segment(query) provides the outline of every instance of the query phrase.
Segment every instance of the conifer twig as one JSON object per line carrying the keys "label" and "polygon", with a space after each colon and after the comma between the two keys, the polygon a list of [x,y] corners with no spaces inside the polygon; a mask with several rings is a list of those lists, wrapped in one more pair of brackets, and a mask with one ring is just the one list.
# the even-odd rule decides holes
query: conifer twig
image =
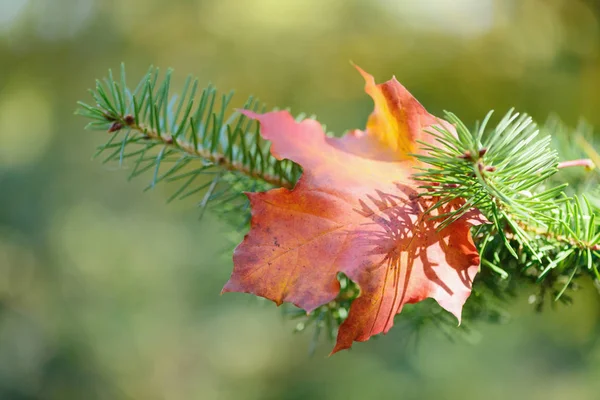
{"label": "conifer twig", "polygon": [[[123,65],[119,79],[115,79],[110,70],[108,79],[97,81],[95,89],[90,91],[96,104],[90,105],[79,101],[77,113],[91,120],[85,128],[106,131],[111,135],[107,143],[99,147],[96,155],[108,153],[104,162],[118,161],[119,165],[131,160],[133,166],[130,179],[150,170],[154,171],[152,179],[146,189],[152,189],[160,182],[178,182],[180,186],[168,200],[181,199],[204,192],[206,196],[198,204],[202,211],[209,207],[237,227],[248,223],[250,216],[245,191],[266,190],[273,187],[292,188],[301,174],[301,167],[288,160],[278,160],[270,154],[269,143],[261,138],[257,122],[236,111],[230,112],[228,108],[232,98],[232,92],[219,97],[215,88],[210,85],[200,91],[197,79],[187,78],[181,96],[170,94],[171,70],[167,71],[161,82],[157,69],[152,67],[133,90],[127,86]],[[265,109],[251,96],[241,108],[257,112]]]}

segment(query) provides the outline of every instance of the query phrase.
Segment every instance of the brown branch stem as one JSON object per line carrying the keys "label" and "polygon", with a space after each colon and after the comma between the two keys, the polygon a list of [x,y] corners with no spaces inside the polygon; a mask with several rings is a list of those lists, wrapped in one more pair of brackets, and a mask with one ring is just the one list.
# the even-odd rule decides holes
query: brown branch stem
{"label": "brown branch stem", "polygon": [[132,130],[143,134],[146,138],[160,141],[166,146],[171,146],[193,156],[199,157],[221,167],[226,170],[241,173],[253,179],[261,180],[275,187],[282,187],[292,189],[294,185],[293,183],[268,173],[262,173],[252,170],[247,166],[239,162],[229,160],[224,154],[196,147],[194,144],[179,137],[175,138],[169,133],[165,132],[159,134],[156,130],[150,129],[143,124],[136,124],[130,116],[126,116],[120,121],[114,122],[111,128],[112,132],[122,129],[126,127]]}
{"label": "brown branch stem", "polygon": [[579,242],[569,238],[561,235],[557,235],[547,231],[534,226],[528,225],[518,220],[518,225],[524,230],[528,232],[536,235],[545,237],[549,239],[561,242],[566,243],[572,246],[586,249],[588,248],[593,251],[600,251],[600,244],[593,245],[589,243],[585,242]]}

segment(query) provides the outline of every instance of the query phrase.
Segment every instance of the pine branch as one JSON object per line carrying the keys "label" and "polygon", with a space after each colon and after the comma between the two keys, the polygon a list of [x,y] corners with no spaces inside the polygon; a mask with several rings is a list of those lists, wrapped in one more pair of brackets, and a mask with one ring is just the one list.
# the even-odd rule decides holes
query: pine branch
{"label": "pine branch", "polygon": [[[422,187],[428,191],[423,194],[441,199],[432,209],[457,199],[464,199],[464,206],[456,212],[439,216],[444,219],[442,226],[447,226],[473,207],[478,208],[492,224],[479,227],[475,236],[482,256],[482,264],[506,279],[516,272],[500,266],[512,265],[510,258],[518,260],[518,269],[525,272],[538,283],[544,280],[553,283],[567,277],[564,285],[555,292],[555,299],[560,298],[580,271],[586,271],[600,281],[597,265],[600,258],[600,214],[585,195],[569,197],[564,193],[567,184],[548,185],[560,166],[557,152],[550,149],[551,137],[537,138],[539,131],[530,118],[510,111],[492,131],[486,133],[485,128],[491,114],[485,118],[483,124],[472,132],[453,114],[447,112],[446,117],[456,128],[459,137],[440,127],[432,133],[438,141],[437,145],[422,143],[428,155],[416,155],[420,160],[429,165],[416,174],[416,178],[424,183]],[[579,161],[561,166],[573,164],[589,166],[590,162]]]}
{"label": "pine branch", "polygon": [[[147,189],[153,188],[160,182],[177,182],[179,186],[168,200],[181,199],[204,193],[199,205],[203,211],[210,205],[221,215],[236,223],[246,223],[249,217],[247,201],[241,192],[263,190],[273,187],[293,187],[302,171],[298,165],[288,160],[277,160],[269,153],[269,144],[260,137],[257,124],[236,111],[227,111],[232,99],[232,93],[220,96],[214,87],[210,85],[200,91],[197,79],[187,78],[180,97],[170,94],[171,70],[167,71],[163,79],[159,82],[159,70],[151,68],[133,90],[127,86],[124,66],[121,66],[121,75],[118,82],[109,70],[109,77],[103,81],[97,81],[95,89],[90,91],[95,101],[94,105],[78,102],[80,107],[76,113],[90,119],[87,129],[107,131],[111,135],[106,144],[99,147],[96,155],[107,154],[103,162],[118,161],[119,165],[129,162],[132,167],[130,179],[148,171],[153,175]],[[256,111],[265,109],[259,102],[250,97],[241,108]],[[234,209],[246,210],[242,217],[237,213],[229,213]]]}

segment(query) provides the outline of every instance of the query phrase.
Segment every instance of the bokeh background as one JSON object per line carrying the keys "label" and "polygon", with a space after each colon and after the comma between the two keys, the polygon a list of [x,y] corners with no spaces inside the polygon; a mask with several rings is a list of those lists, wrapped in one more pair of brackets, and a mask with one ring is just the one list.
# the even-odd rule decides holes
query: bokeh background
{"label": "bokeh background", "polygon": [[452,342],[434,328],[421,330],[418,343],[406,341],[407,330],[399,326],[384,337],[354,346],[354,350],[326,358],[331,343],[322,343],[309,358],[310,335],[292,335],[294,324],[284,319],[274,305],[243,295],[218,295],[231,270],[230,249],[240,235],[208,214],[200,223],[194,200],[165,205],[169,190],[161,188],[142,194],[146,180],[126,182],[126,171],[90,160],[95,147],[107,139],[102,133],[82,131],[85,121],[73,115],[76,100],[91,101],[86,91],[110,69],[125,61],[130,79],[141,77],[150,64],[175,68],[175,87],[189,72],[223,90],[236,89],[240,100],[253,93],[269,105],[315,114],[334,132],[363,126],[372,105],[350,59],[383,81],[395,74],[432,113],[450,110],[471,124],[492,108],[503,114],[510,106],[529,113],[542,123],[553,111],[572,126],[582,117],[600,127],[600,2],[591,0],[0,0],[0,399],[426,399],[600,399],[600,297],[593,285],[583,285],[571,306],[558,305],[537,315],[528,303],[529,290],[521,292],[508,307],[513,318],[505,325],[479,324],[469,339]]}

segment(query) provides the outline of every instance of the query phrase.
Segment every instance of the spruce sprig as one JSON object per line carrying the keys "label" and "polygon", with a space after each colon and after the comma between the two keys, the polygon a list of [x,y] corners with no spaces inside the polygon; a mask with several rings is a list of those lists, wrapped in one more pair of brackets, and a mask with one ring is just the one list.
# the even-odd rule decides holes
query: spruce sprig
{"label": "spruce sprig", "polygon": [[[104,163],[116,161],[121,165],[127,163],[131,166],[130,179],[148,172],[152,177],[146,189],[151,189],[161,182],[176,182],[178,186],[168,200],[180,199],[203,194],[198,204],[203,212],[210,204],[214,211],[235,223],[247,223],[249,217],[248,204],[243,192],[263,190],[273,187],[292,187],[300,175],[301,169],[298,165],[288,160],[277,160],[270,154],[269,144],[260,137],[258,124],[238,112],[228,110],[234,93],[220,94],[212,84],[200,90],[197,78],[187,77],[180,97],[170,93],[172,71],[168,70],[161,81],[158,69],[151,67],[133,90],[127,87],[125,69],[122,64],[119,80],[115,79],[111,70],[104,81],[97,80],[95,90],[89,90],[96,104],[90,105],[80,101],[77,113],[91,120],[85,128],[106,131],[111,135],[107,142],[99,147],[95,156],[104,155]],[[264,106],[251,97],[241,108],[254,111],[264,110]],[[232,212],[246,209],[246,213]]]}
{"label": "spruce sprig", "polygon": [[448,130],[440,126],[434,132],[430,132],[437,140],[438,144],[421,143],[427,155],[415,155],[419,160],[431,166],[427,168],[417,168],[423,172],[415,174],[415,178],[425,183],[420,187],[427,189],[428,193],[441,199],[433,208],[437,208],[459,198],[466,199],[465,205],[450,215],[445,214],[438,217],[446,219],[440,228],[447,226],[471,208],[476,207],[492,218],[498,229],[502,229],[501,222],[507,222],[518,236],[525,237],[517,222],[535,220],[537,225],[546,226],[552,219],[548,213],[549,209],[555,207],[554,203],[546,200],[558,198],[565,185],[553,187],[536,193],[534,189],[558,171],[558,154],[549,147],[551,138],[548,136],[536,141],[539,131],[529,116],[515,113],[511,110],[491,132],[486,133],[486,126],[491,116],[490,112],[473,133],[453,113],[446,113],[446,119],[456,127],[457,138]]}
{"label": "spruce sprig", "polygon": [[[428,154],[415,156],[428,167],[422,167],[415,177],[427,191],[422,195],[440,198],[432,210],[459,198],[464,204],[459,210],[439,216],[444,219],[441,227],[447,226],[474,207],[478,208],[492,224],[478,227],[475,237],[482,257],[482,266],[487,267],[505,279],[513,275],[524,274],[538,283],[544,282],[544,289],[551,287],[555,299],[560,299],[578,274],[584,270],[600,281],[597,264],[600,260],[600,230],[598,209],[593,206],[586,195],[569,197],[565,193],[566,183],[553,185],[550,179],[557,173],[560,166],[557,151],[550,148],[551,136],[538,138],[540,131],[528,115],[520,115],[510,110],[493,130],[486,131],[485,127],[491,116],[491,112],[476,129],[471,132],[453,113],[446,113],[446,119],[456,127],[457,136],[440,124],[432,134],[437,140],[437,144],[421,143]],[[590,165],[591,159],[563,165]],[[563,282],[557,289],[554,284]],[[519,263],[510,262],[511,257]]]}

